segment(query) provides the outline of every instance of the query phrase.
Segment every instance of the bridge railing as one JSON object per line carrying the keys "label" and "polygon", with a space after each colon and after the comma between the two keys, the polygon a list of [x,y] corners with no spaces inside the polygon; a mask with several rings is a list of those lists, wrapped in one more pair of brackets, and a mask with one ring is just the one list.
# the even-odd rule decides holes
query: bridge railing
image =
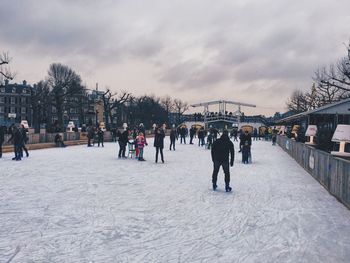
{"label": "bridge railing", "polygon": [[279,136],[278,134],[277,141],[278,145],[292,157],[312,176],[334,196],[341,202],[350,209],[350,160],[335,157],[330,154],[299,142],[297,142],[284,136]]}
{"label": "bridge railing", "polygon": [[222,121],[237,122],[238,121],[238,117],[234,116],[226,115],[215,115],[213,116],[205,116],[204,121],[207,122],[218,121]]}

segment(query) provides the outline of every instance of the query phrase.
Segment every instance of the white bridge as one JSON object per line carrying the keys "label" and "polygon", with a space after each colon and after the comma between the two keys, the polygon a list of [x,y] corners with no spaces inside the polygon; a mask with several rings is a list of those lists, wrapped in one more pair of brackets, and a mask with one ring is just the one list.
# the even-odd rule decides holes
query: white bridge
{"label": "white bridge", "polygon": [[[241,113],[241,108],[242,106],[247,107],[256,107],[256,105],[245,103],[233,101],[219,100],[216,101],[204,102],[190,105],[193,107],[204,107],[204,123],[207,124],[217,122],[226,122],[234,124],[238,124],[237,125],[238,128],[240,126],[242,111]],[[219,110],[217,114],[212,114],[209,110],[209,106],[213,106],[211,105],[217,105],[219,106]],[[234,105],[238,107],[235,111],[228,113],[227,109],[228,105]]]}

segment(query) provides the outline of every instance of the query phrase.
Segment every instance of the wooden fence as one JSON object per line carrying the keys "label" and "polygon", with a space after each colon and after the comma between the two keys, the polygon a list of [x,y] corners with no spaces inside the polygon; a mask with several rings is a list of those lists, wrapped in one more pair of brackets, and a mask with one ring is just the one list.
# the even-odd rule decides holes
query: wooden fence
{"label": "wooden fence", "polygon": [[[28,140],[27,144],[48,143],[54,142],[54,139],[57,133],[46,133],[42,134],[36,133],[32,133],[34,134],[28,134]],[[62,133],[58,133],[62,135],[64,141],[70,141],[83,140],[87,139],[87,133],[77,132],[66,132]],[[105,132],[104,135],[104,140],[107,141],[112,141],[111,133],[109,132]],[[5,135],[5,138],[4,145],[9,145],[8,141],[10,137],[10,135]]]}
{"label": "wooden fence", "polygon": [[277,136],[277,144],[292,157],[322,185],[334,196],[341,202],[350,209],[350,161],[345,159],[335,157],[328,153],[314,148],[314,147],[300,143],[283,136]]}

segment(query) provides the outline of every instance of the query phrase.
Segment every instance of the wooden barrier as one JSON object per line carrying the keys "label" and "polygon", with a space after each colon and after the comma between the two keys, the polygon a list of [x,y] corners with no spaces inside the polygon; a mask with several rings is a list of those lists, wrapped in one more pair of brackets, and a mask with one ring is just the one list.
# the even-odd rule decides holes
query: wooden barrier
{"label": "wooden barrier", "polygon": [[292,157],[310,174],[334,196],[341,202],[350,209],[350,160],[335,157],[328,153],[314,148],[311,146],[300,143],[283,136],[278,135],[277,140],[278,145]]}
{"label": "wooden barrier", "polygon": [[[57,133],[50,133],[40,134],[28,134],[28,141],[26,145],[29,150],[43,149],[55,147],[54,139]],[[66,133],[61,133],[64,143],[68,146],[87,144],[88,139],[87,137],[87,133],[80,132],[74,133],[76,132],[68,132]],[[8,141],[10,137],[9,135],[5,135],[5,141],[3,145],[3,153],[13,152],[13,146],[10,142],[9,144]],[[104,142],[112,142],[112,136],[111,132],[107,131],[104,134]],[[147,135],[147,138],[151,138],[155,136],[150,131],[150,135]]]}

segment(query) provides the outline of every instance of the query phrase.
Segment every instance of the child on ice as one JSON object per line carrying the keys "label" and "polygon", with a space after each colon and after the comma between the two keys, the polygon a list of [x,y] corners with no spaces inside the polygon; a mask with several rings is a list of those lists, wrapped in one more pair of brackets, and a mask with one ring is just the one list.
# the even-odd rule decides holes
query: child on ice
{"label": "child on ice", "polygon": [[140,132],[138,136],[136,138],[136,145],[139,152],[138,155],[138,160],[141,161],[145,161],[145,159],[143,157],[143,151],[145,144],[146,146],[148,145],[144,136],[142,132]]}

